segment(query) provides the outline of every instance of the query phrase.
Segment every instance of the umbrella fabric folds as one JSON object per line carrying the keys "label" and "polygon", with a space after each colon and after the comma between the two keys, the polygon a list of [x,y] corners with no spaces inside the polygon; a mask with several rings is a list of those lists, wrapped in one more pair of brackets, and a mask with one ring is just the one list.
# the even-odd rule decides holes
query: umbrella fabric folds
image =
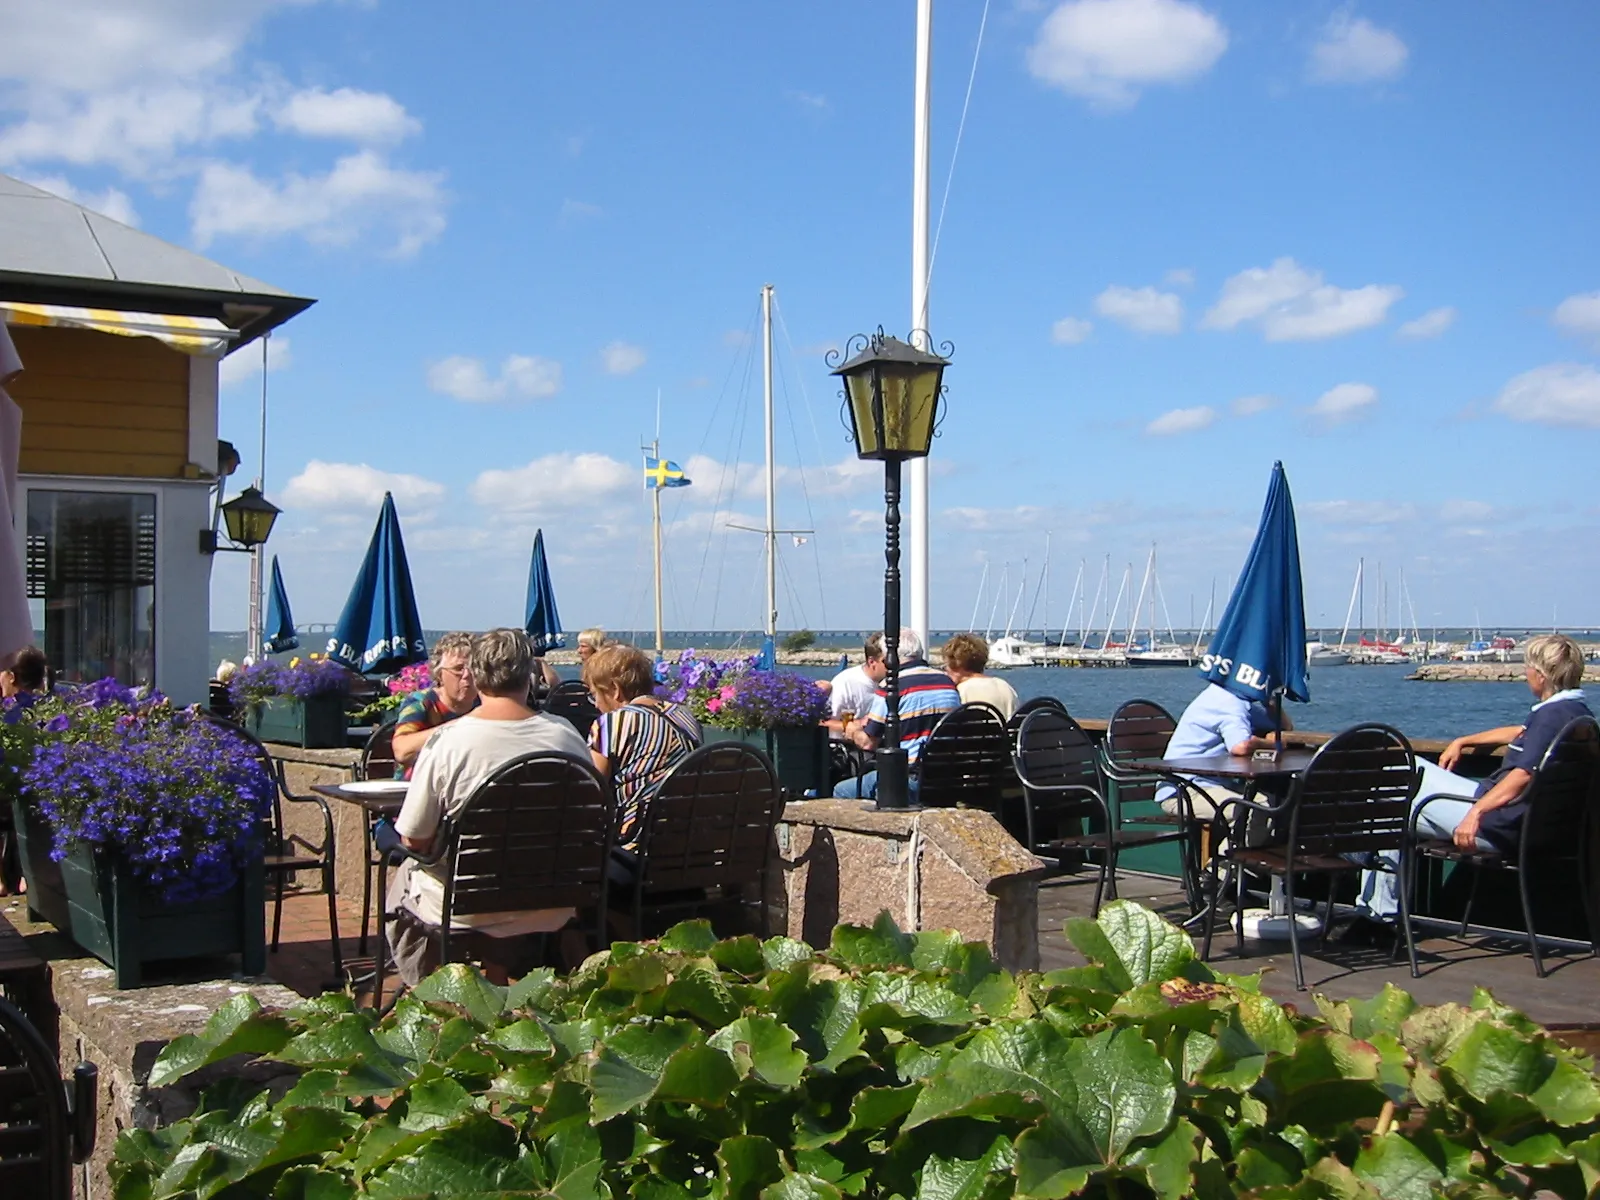
{"label": "umbrella fabric folds", "polygon": [[331,659],[363,674],[387,674],[427,658],[427,647],[417,607],[397,514],[391,494],[387,494],[364,561],[326,651]]}
{"label": "umbrella fabric folds", "polygon": [[274,555],[271,566],[271,578],[262,648],[265,653],[281,653],[299,648],[299,642],[278,560]]}
{"label": "umbrella fabric folds", "polygon": [[1281,700],[1283,696],[1301,702],[1308,701],[1306,634],[1300,561],[1292,497],[1281,461],[1274,466],[1258,531],[1239,579],[1199,668],[1202,676],[1239,696],[1254,701]]}
{"label": "umbrella fabric folds", "polygon": [[536,654],[565,645],[546,557],[542,529],[537,532],[534,540],[527,584],[525,628]]}

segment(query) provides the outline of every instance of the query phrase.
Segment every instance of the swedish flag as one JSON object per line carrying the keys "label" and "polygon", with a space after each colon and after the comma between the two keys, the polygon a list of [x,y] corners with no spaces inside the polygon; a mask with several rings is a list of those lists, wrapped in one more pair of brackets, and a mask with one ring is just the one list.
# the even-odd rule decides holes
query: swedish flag
{"label": "swedish flag", "polygon": [[685,474],[682,468],[668,460],[646,457],[644,471],[647,488],[672,488],[689,486],[691,481]]}

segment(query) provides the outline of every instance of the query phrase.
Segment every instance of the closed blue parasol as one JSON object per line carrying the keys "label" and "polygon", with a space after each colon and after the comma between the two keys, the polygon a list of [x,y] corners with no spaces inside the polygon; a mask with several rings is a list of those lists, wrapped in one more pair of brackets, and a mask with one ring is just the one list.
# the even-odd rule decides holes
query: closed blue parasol
{"label": "closed blue parasol", "polygon": [[387,674],[427,658],[427,647],[416,603],[399,522],[392,496],[386,492],[379,518],[364,561],[326,651],[331,659],[364,674]]}
{"label": "closed blue parasol", "polygon": [[267,615],[263,638],[263,649],[265,653],[281,653],[298,648],[299,642],[277,557],[274,555],[271,566],[271,579],[267,609]]}
{"label": "closed blue parasol", "polygon": [[1275,465],[1258,531],[1240,577],[1199,668],[1202,676],[1243,698],[1254,701],[1282,700],[1283,695],[1302,703],[1309,700],[1306,649],[1306,627],[1297,536],[1291,493],[1281,461]]}
{"label": "closed blue parasol", "polygon": [[536,531],[527,582],[525,628],[536,655],[565,645],[545,552],[542,529]]}

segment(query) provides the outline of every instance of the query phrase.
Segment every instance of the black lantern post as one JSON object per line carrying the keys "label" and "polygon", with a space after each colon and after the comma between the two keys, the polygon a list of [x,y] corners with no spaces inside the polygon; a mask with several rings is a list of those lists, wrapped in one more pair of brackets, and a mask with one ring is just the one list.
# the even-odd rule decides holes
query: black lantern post
{"label": "black lantern post", "polygon": [[861,458],[885,463],[886,543],[884,614],[886,727],[876,754],[878,808],[899,809],[910,807],[908,759],[900,740],[899,690],[901,463],[927,455],[940,418],[943,373],[951,348],[947,343],[942,356],[884,334],[881,328],[873,335],[855,335],[843,350],[829,353],[828,361],[833,373],[844,381],[844,405],[857,453]]}
{"label": "black lantern post", "polygon": [[230,545],[219,545],[215,530],[201,530],[201,549],[203,553],[214,553],[220,550],[247,552],[266,542],[281,510],[266,499],[258,488],[251,486],[244,489],[241,494],[220,507]]}

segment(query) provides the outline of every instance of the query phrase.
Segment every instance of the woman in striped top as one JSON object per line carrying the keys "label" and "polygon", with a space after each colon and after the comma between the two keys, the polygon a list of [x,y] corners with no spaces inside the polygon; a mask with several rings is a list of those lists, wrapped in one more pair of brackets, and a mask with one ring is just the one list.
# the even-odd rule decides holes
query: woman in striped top
{"label": "woman in striped top", "polygon": [[616,787],[618,807],[617,846],[631,851],[637,841],[641,803],[668,773],[701,745],[703,732],[689,707],[655,697],[652,662],[646,654],[631,646],[616,644],[599,649],[588,661],[587,678],[600,713],[591,730],[589,744],[596,769]]}

